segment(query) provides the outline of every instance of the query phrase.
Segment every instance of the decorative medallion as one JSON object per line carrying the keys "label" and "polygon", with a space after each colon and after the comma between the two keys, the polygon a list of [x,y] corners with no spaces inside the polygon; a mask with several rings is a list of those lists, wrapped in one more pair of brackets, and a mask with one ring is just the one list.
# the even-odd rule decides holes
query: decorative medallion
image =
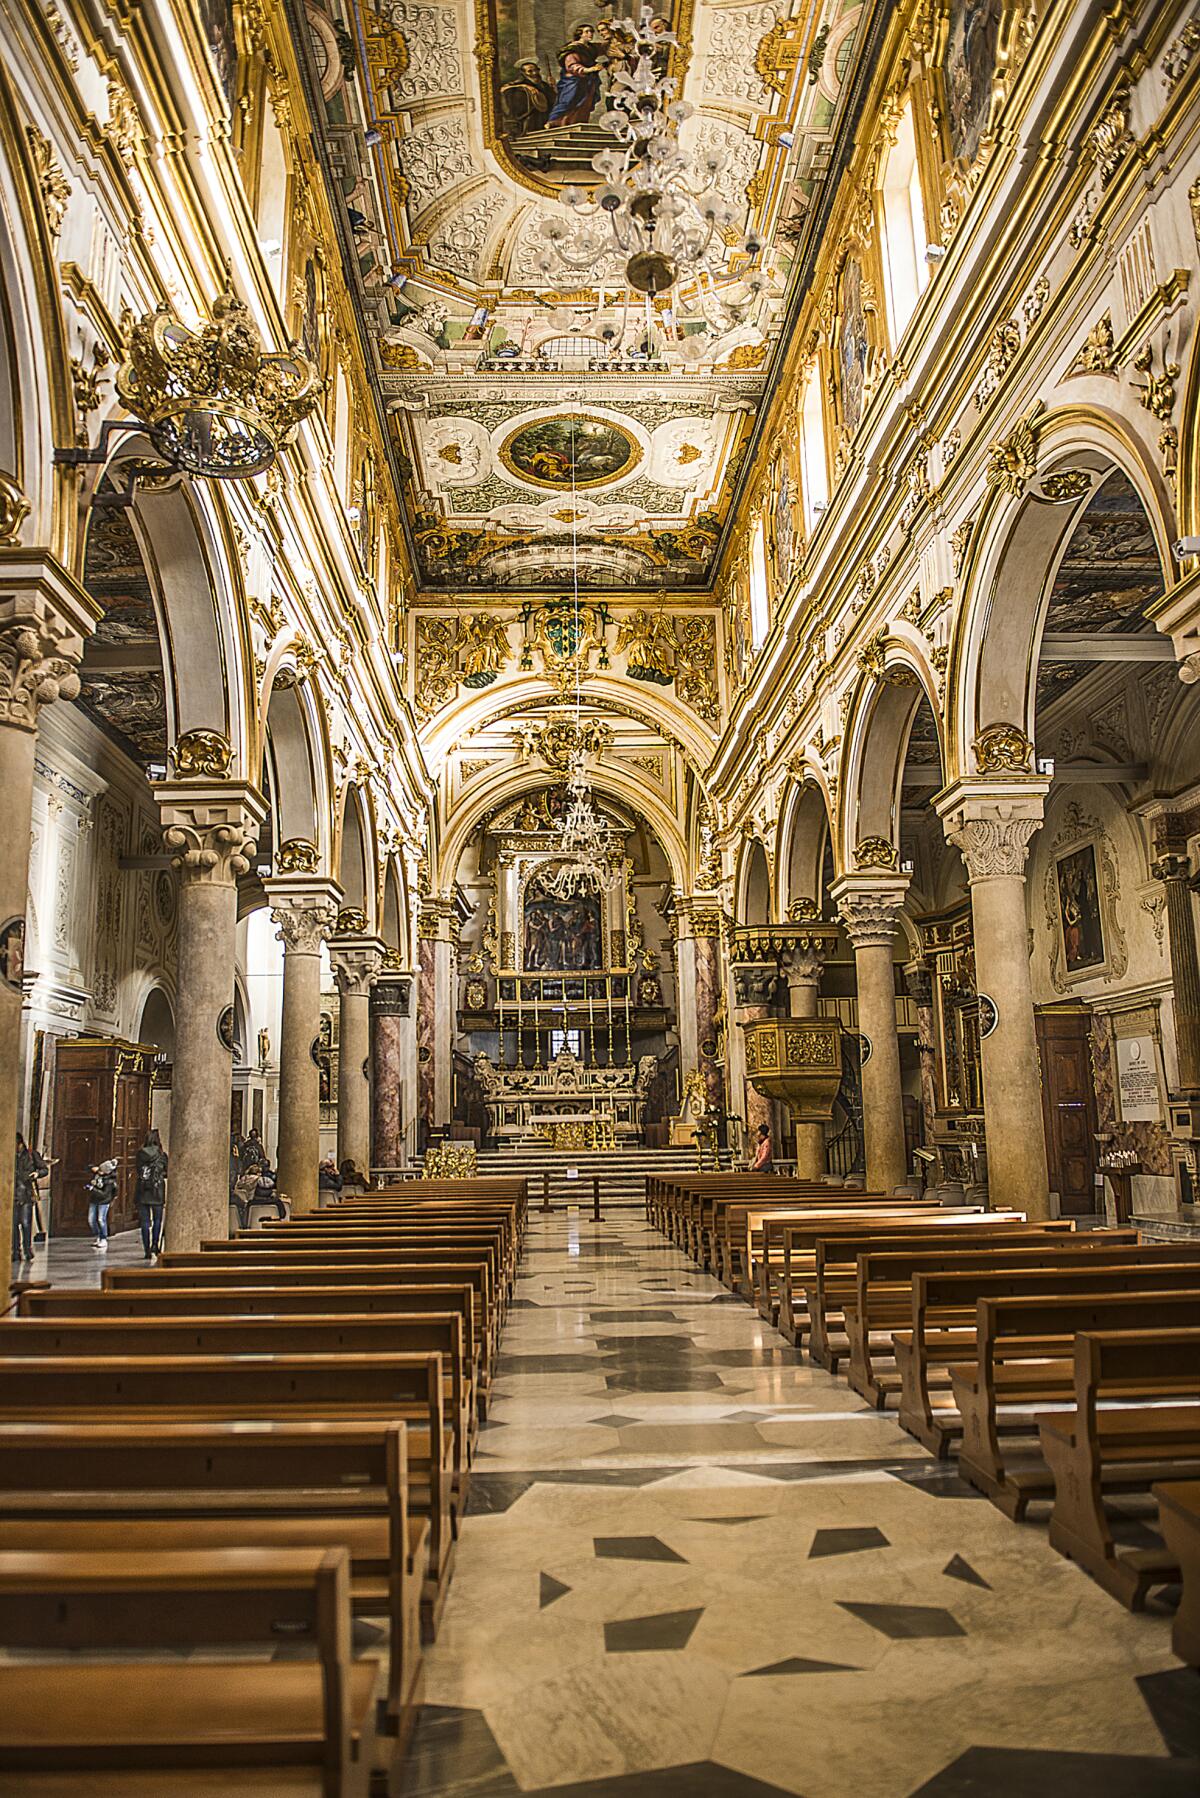
{"label": "decorative medallion", "polygon": [[234,1008],[232,1004],[223,1008],[216,1021],[216,1034],[221,1044],[230,1054],[234,1054],[236,1049],[235,1036],[235,1017]]}
{"label": "decorative medallion", "polygon": [[24,970],[24,946],[25,926],[24,917],[12,917],[0,927],[0,981],[16,994],[22,992],[22,978]]}
{"label": "decorative medallion", "polygon": [[865,1033],[860,1033],[859,1039],[860,1049],[860,1066],[865,1066],[873,1054],[873,1044],[871,1038]]}
{"label": "decorative medallion", "polygon": [[979,772],[983,774],[1010,772],[1029,772],[1032,765],[1033,745],[1025,733],[1017,726],[1010,723],[998,722],[986,726],[974,740],[973,747]]}
{"label": "decorative medallion", "polygon": [[978,995],[978,1032],[981,1041],[992,1034],[998,1023],[999,1013],[997,1003],[987,994],[981,991]]}
{"label": "decorative medallion", "polygon": [[630,473],[641,459],[642,449],[630,432],[608,419],[560,415],[524,423],[505,438],[497,455],[505,468],[523,482],[557,491],[570,491],[606,485]]}
{"label": "decorative medallion", "polygon": [[322,1063],[322,1056],[323,1044],[319,1035],[312,1039],[310,1046],[310,1056],[315,1066],[320,1070]]}
{"label": "decorative medallion", "polygon": [[171,759],[176,779],[222,779],[228,774],[233,752],[228,739],[216,730],[194,729],[181,734],[171,751]]}

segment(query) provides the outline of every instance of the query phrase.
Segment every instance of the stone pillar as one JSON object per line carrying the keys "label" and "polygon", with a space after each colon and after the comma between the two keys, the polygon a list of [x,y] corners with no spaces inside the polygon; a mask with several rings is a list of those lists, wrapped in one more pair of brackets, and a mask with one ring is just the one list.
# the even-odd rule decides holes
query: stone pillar
{"label": "stone pillar", "polygon": [[[810,928],[789,926],[789,934],[794,933],[794,939],[786,952],[784,967],[788,987],[790,1016],[797,1019],[813,1018],[819,1015],[819,996],[821,968],[836,940],[834,927],[815,924]],[[798,1178],[816,1180],[823,1178],[827,1172],[825,1126],[820,1123],[797,1122],[795,1126],[796,1172]]]}
{"label": "stone pillar", "polygon": [[[981,1011],[980,1044],[990,1206],[1024,1210],[1030,1219],[1043,1220],[1049,1217],[1049,1186],[1042,1104],[1041,1071],[1035,1031],[1024,871],[1030,840],[1041,825],[1044,791],[996,792],[994,782],[991,791],[950,791],[938,804],[948,841],[960,849],[966,866],[971,895],[976,987]],[[995,1018],[988,1029],[984,1014]]]}
{"label": "stone pillar", "polygon": [[456,1032],[456,970],[459,922],[452,893],[424,896],[418,921],[420,964],[418,1004],[418,1032],[421,1091],[421,1111],[427,1130],[444,1128],[451,1121],[453,1100],[453,1055]]}
{"label": "stone pillar", "polygon": [[[288,1198],[295,1215],[317,1209],[320,1140],[319,1081],[317,1046],[320,1024],[320,954],[323,938],[332,931],[338,910],[339,888],[332,882],[307,872],[272,875],[265,883],[284,947],[284,967],[279,1070],[279,1136],[277,1178],[279,1191]],[[311,862],[316,865],[316,849],[312,849]]]}
{"label": "stone pillar", "polygon": [[902,909],[908,880],[848,876],[836,884],[833,890],[842,923],[855,951],[859,1030],[863,1053],[862,1078],[867,1189],[888,1195],[908,1178],[900,1075],[893,949],[896,928]]}
{"label": "stone pillar", "polygon": [[386,947],[382,940],[366,934],[366,921],[361,911],[348,907],[340,912],[328,947],[339,995],[338,1115],[337,1123],[338,1161],[351,1160],[366,1173],[371,1160],[371,1038],[370,999],[372,982],[381,968]]}
{"label": "stone pillar", "polygon": [[381,973],[371,988],[369,1005],[370,1015],[373,1106],[373,1122],[371,1164],[378,1168],[397,1168],[406,1164],[406,1132],[412,1121],[406,1106],[405,1058],[406,1046],[411,1047],[410,1020],[412,976],[401,969],[399,953],[390,950],[384,954]]}
{"label": "stone pillar", "polygon": [[697,1067],[703,1076],[709,1107],[722,1112],[725,1108],[725,1091],[721,1065],[728,1053],[727,1040],[722,1042],[721,997],[720,953],[721,916],[716,895],[680,897],[677,902],[677,1005],[680,1023],[681,1078]]}
{"label": "stone pillar", "polygon": [[[60,697],[72,700],[79,692],[76,664],[97,615],[86,594],[49,555],[6,544],[0,551],[0,843],[4,844],[0,859],[0,1254],[8,1256],[12,1232],[13,1167],[16,1132],[24,1126],[19,1114],[19,1075],[24,935],[27,904],[35,745],[39,710]],[[6,535],[14,537],[28,506],[19,494],[19,512],[12,514],[13,499],[7,498]]]}
{"label": "stone pillar", "polygon": [[237,880],[250,870],[266,804],[254,788],[221,777],[232,759],[229,745],[218,733],[193,731],[178,740],[173,757],[177,775],[192,771],[200,778],[178,778],[155,785],[165,841],[179,875],[175,1026],[168,1195],[165,1217],[165,1247],[171,1251],[195,1251],[202,1240],[228,1236],[231,1097],[233,1066],[233,970],[236,956]]}
{"label": "stone pillar", "polygon": [[1179,1096],[1200,1095],[1200,965],[1193,912],[1190,862],[1186,854],[1172,849],[1159,854],[1152,864],[1151,871],[1165,885],[1166,915],[1172,974]]}

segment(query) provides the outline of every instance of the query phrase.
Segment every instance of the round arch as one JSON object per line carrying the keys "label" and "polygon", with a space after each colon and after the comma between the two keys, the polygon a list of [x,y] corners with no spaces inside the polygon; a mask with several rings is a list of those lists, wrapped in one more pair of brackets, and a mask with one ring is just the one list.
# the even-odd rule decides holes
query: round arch
{"label": "round arch", "polygon": [[395,856],[389,856],[384,873],[380,914],[380,934],[389,948],[407,956],[409,948],[409,925],[406,887]]}
{"label": "round arch", "polygon": [[735,883],[735,921],[741,925],[766,924],[772,922],[772,883],[770,862],[762,842],[756,837],[749,837],[743,842]]}
{"label": "round arch", "polygon": [[[552,778],[548,773],[519,765],[505,768],[448,819],[437,847],[438,886],[444,886],[453,878],[468,838],[480,819],[504,803],[545,784]],[[674,886],[686,891],[688,853],[677,821],[662,799],[622,767],[602,762],[589,774],[593,790],[624,803],[643,815],[666,855]]]}
{"label": "round arch", "polygon": [[793,901],[814,900],[820,906],[825,847],[832,830],[827,793],[815,771],[806,768],[803,775],[789,784],[780,813],[776,841],[775,863],[777,897],[781,918],[786,919]]}
{"label": "round arch", "polygon": [[[1040,469],[1032,488],[1013,498],[995,490],[980,516],[966,578],[966,594],[952,639],[947,695],[949,713],[947,778],[977,772],[975,744],[982,731],[995,724],[1014,725],[1032,745],[1035,731],[1036,677],[1042,634],[1057,570],[1092,496],[1114,470],[1122,471],[1142,503],[1168,583],[1176,576],[1171,544],[1175,533],[1170,500],[1151,452],[1123,418],[1098,408],[1067,406],[1042,416],[1033,426]],[[1090,475],[1088,488],[1063,482],[1068,498],[1052,497],[1051,477],[1068,473]]]}
{"label": "round arch", "polygon": [[343,790],[339,804],[333,863],[337,880],[343,891],[343,905],[363,911],[367,920],[368,932],[373,932],[377,910],[378,888],[374,818],[369,794],[356,781],[348,781]]}
{"label": "round arch", "polygon": [[332,829],[328,748],[323,729],[323,717],[308,682],[298,683],[292,678],[285,684],[276,681],[268,699],[265,716],[263,761],[269,772],[275,850],[283,842],[299,838],[316,845],[323,869],[331,865]]}
{"label": "round arch", "polygon": [[928,700],[938,730],[944,768],[946,759],[936,687],[922,657],[900,639],[889,645],[888,659],[879,678],[862,682],[847,721],[835,842],[835,864],[841,873],[857,866],[857,847],[866,840],[879,840],[899,851],[900,790],[909,737],[922,697]]}

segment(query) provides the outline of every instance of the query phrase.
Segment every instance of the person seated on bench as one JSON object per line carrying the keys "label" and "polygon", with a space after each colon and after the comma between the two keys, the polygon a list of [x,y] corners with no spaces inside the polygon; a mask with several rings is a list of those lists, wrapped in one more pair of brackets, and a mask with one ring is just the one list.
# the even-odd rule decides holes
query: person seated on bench
{"label": "person seated on bench", "polygon": [[161,1252],[163,1241],[163,1219],[168,1158],[162,1146],[158,1130],[150,1129],[138,1153],[136,1168],[136,1196],[145,1260],[152,1260]]}
{"label": "person seated on bench", "polygon": [[768,1174],[773,1171],[773,1159],[770,1127],[766,1122],[759,1124],[757,1141],[751,1168],[751,1172]]}
{"label": "person seated on bench", "polygon": [[[318,1177],[318,1188],[321,1193],[338,1195],[342,1192],[344,1183],[342,1174],[339,1172],[333,1156],[328,1156],[320,1162]],[[326,1198],[323,1203],[335,1202]]]}
{"label": "person seated on bench", "polygon": [[360,1191],[366,1190],[370,1184],[368,1176],[358,1168],[352,1158],[347,1157],[341,1163],[338,1171],[344,1188],[356,1188]]}

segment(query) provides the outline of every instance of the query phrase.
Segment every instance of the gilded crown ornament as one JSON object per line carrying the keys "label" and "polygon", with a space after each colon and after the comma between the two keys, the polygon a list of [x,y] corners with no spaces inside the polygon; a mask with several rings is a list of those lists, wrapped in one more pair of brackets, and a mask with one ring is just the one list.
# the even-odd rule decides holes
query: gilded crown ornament
{"label": "gilded crown ornament", "polygon": [[265,471],[292,439],[300,422],[313,409],[323,385],[313,364],[295,346],[284,353],[266,353],[247,306],[227,286],[213,303],[212,318],[196,332],[188,330],[165,304],[132,327],[127,354],[115,380],[118,398],[144,425],[153,445],[167,462],[190,473],[220,479],[245,478]]}
{"label": "gilded crown ornament", "polygon": [[232,761],[233,751],[228,739],[220,732],[204,729],[193,729],[181,734],[171,750],[171,764],[176,779],[224,779],[227,775]]}

